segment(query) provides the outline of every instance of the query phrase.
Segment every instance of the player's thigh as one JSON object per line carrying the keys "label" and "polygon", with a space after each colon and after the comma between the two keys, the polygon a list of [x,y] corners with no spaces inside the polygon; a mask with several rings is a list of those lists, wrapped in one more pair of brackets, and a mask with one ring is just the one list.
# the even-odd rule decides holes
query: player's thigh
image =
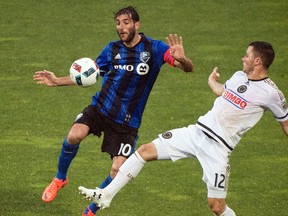
{"label": "player's thigh", "polygon": [[113,157],[118,156],[122,156],[128,158],[134,151],[137,139],[138,139],[138,130],[127,126],[120,127],[117,123],[109,123],[108,121],[109,125],[105,125],[103,142],[102,145],[102,152],[104,152],[108,153]]}
{"label": "player's thigh", "polygon": [[231,152],[223,145],[207,137],[205,142],[202,142],[199,146],[197,152],[197,157],[202,167],[203,171],[203,181],[207,184],[208,192],[208,197],[213,198],[225,198],[227,193],[229,180],[230,168],[229,160]]}
{"label": "player's thigh", "polygon": [[189,127],[185,127],[171,130],[159,135],[158,138],[153,141],[156,147],[157,151],[158,160],[169,159],[175,161],[180,159],[193,157],[195,154],[195,140],[198,140],[190,138],[193,137],[197,136],[197,130],[198,129],[193,126]]}
{"label": "player's thigh", "polygon": [[81,142],[89,133],[89,129],[90,130],[88,126],[84,124],[76,123],[74,124],[73,124],[68,134],[67,139],[68,143],[72,144],[76,144]]}

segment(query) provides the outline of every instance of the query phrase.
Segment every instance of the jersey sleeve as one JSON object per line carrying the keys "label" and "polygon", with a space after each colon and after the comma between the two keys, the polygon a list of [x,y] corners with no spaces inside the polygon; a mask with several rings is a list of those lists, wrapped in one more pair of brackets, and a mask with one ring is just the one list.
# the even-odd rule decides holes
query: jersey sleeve
{"label": "jersey sleeve", "polygon": [[111,45],[112,44],[108,44],[102,51],[98,57],[97,56],[96,62],[99,67],[100,71],[100,75],[103,76],[105,76],[103,75],[110,71],[109,64],[110,62],[109,57],[109,53],[111,52],[109,52]]}
{"label": "jersey sleeve", "polygon": [[288,120],[288,107],[287,102],[284,95],[279,89],[274,89],[276,90],[272,92],[271,95],[270,99],[267,104],[268,109],[272,112],[276,120],[281,122],[284,121]]}
{"label": "jersey sleeve", "polygon": [[[161,57],[161,58],[159,57],[159,59],[163,65],[166,62],[170,64],[167,60],[167,57],[170,57],[166,54],[170,51],[167,51],[171,48],[168,45],[161,41],[157,41],[157,50],[158,56],[162,56]],[[172,59],[172,56],[171,57]]]}

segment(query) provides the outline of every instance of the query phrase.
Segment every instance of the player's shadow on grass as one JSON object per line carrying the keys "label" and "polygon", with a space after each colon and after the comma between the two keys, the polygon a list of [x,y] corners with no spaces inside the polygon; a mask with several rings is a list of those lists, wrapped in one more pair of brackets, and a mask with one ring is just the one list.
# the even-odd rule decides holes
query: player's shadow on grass
{"label": "player's shadow on grass", "polygon": [[[0,202],[0,215],[6,216],[13,215],[26,215],[33,216],[45,214],[46,215],[60,216],[67,215],[73,215],[73,207],[72,202],[68,202],[70,198],[67,198],[68,194],[64,195],[66,198],[62,197],[62,199],[57,199],[50,203],[44,203],[41,199],[41,193],[33,191],[33,189],[29,190],[29,188],[14,188],[10,190],[4,189],[0,190],[1,197]],[[25,185],[22,186],[25,187]]]}

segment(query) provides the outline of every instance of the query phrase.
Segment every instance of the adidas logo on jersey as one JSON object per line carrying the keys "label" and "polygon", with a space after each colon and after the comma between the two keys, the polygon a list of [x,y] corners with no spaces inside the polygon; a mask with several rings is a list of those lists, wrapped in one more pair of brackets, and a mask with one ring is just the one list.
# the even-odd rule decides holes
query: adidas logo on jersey
{"label": "adidas logo on jersey", "polygon": [[115,56],[114,60],[115,59],[121,59],[121,57],[119,53]]}

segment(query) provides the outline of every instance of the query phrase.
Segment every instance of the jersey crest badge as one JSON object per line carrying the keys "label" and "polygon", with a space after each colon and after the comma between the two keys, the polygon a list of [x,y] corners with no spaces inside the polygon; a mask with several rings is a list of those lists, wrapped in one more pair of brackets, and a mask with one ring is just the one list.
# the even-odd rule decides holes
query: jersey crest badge
{"label": "jersey crest badge", "polygon": [[165,132],[162,134],[162,136],[165,140],[166,139],[170,139],[172,137],[172,133],[169,131]]}
{"label": "jersey crest badge", "polygon": [[247,86],[246,85],[242,85],[237,88],[237,92],[242,93],[246,92],[247,88]]}
{"label": "jersey crest badge", "polygon": [[141,52],[140,55],[140,60],[145,63],[147,63],[150,58],[150,53],[148,52]]}

